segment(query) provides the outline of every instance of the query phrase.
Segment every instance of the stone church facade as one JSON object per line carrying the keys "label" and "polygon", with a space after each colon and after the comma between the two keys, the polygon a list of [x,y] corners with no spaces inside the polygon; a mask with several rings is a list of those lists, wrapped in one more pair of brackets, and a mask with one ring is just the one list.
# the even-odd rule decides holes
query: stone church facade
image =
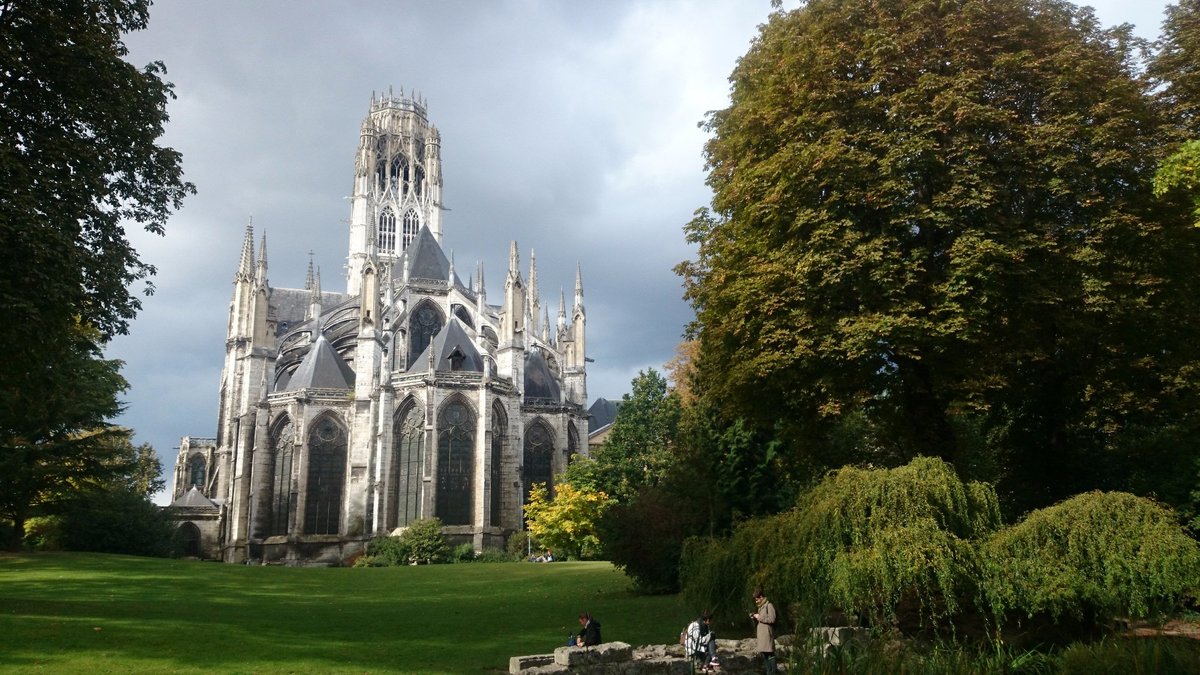
{"label": "stone church facade", "polygon": [[476,549],[503,546],[506,536],[523,528],[523,505],[534,483],[551,483],[576,453],[588,453],[585,317],[582,282],[577,269],[571,306],[561,292],[555,322],[539,295],[536,263],[531,253],[527,277],[521,275],[517,244],[512,242],[500,304],[487,301],[482,264],[464,282],[443,250],[441,140],[422,99],[389,94],[373,98],[360,130],[351,203],[346,293],[325,291],[311,260],[304,289],[273,288],[268,282],[266,235],[256,249],[253,228],[248,225],[234,278],[215,438],[183,437],[174,472],[172,509],[191,554],[233,562],[255,561],[297,564],[342,564],[360,551],[372,536],[397,533],[418,518],[438,516],[451,542],[472,542]]}

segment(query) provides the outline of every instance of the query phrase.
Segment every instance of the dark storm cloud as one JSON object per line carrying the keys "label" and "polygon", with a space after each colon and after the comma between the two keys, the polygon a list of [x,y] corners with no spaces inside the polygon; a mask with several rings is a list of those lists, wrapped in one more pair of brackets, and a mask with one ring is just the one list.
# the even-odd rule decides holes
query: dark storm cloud
{"label": "dark storm cloud", "polygon": [[[166,238],[130,233],[144,260],[158,267],[155,295],[148,298],[129,335],[114,342],[109,354],[126,362],[128,412],[118,421],[135,429],[137,442],[151,442],[170,469],[180,435],[215,436],[216,408],[231,287],[246,223],[252,215],[257,238],[267,232],[270,282],[279,287],[302,287],[311,250],[326,290],[343,290],[350,194],[359,127],[373,91],[420,91],[444,142],[444,245],[465,279],[483,262],[491,303],[501,299],[510,240],[519,242],[522,276],[528,273],[530,249],[536,250],[541,297],[554,321],[561,290],[571,304],[577,263],[582,270],[588,316],[589,396],[617,399],[638,371],[669,361],[691,314],[671,267],[691,254],[680,229],[708,199],[701,152],[705,136],[696,126],[706,111],[727,106],[727,77],[770,10],[769,0],[730,2],[695,0],[583,3],[518,0],[499,2],[318,2],[158,0],[151,8],[150,29],[127,37],[133,63],[163,60],[177,94],[164,142],[182,152],[186,174],[199,190],[169,222]],[[1147,24],[1158,25],[1157,5]]]}

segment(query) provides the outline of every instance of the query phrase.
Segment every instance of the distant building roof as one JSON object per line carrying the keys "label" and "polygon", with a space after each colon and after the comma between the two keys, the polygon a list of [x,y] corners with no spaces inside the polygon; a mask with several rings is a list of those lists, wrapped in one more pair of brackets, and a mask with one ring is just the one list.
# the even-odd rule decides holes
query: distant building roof
{"label": "distant building roof", "polygon": [[589,436],[592,436],[610,426],[615,420],[619,408],[620,402],[613,402],[603,398],[597,398],[588,409],[588,414],[590,419],[589,430]]}

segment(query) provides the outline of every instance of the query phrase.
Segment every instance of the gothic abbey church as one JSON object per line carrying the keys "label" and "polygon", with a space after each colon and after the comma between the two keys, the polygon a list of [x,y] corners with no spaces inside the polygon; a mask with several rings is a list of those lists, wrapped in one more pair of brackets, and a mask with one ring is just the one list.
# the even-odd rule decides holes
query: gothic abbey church
{"label": "gothic abbey church", "polygon": [[438,130],[430,125],[423,99],[388,94],[373,99],[360,133],[351,201],[346,293],[324,291],[310,261],[305,289],[274,288],[268,283],[266,237],[255,252],[253,229],[248,226],[234,280],[220,390],[216,438],[183,437],[175,465],[172,510],[190,554],[233,562],[345,564],[374,536],[395,533],[419,518],[438,517],[451,543],[471,542],[476,548],[503,547],[506,536],[523,527],[522,508],[533,483],[550,483],[575,453],[587,453],[588,430],[583,287],[577,270],[571,307],[561,293],[555,322],[539,297],[536,264],[531,253],[527,279],[521,276],[516,242],[510,246],[503,296],[498,305],[488,303],[481,265],[464,282],[443,249],[441,143]]}

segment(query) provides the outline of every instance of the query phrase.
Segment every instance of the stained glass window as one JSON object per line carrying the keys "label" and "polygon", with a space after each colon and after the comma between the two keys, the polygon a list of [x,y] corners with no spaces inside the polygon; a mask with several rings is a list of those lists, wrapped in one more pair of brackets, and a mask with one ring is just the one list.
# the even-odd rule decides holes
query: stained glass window
{"label": "stained glass window", "polygon": [[431,340],[442,328],[441,314],[431,304],[423,303],[416,308],[410,320],[410,328],[409,332],[410,346],[408,361],[410,365],[415,364],[417,359],[429,344]]}
{"label": "stained glass window", "polygon": [[203,491],[205,484],[206,462],[203,456],[199,454],[195,454],[190,457],[188,464],[189,475],[188,485],[197,487]]}
{"label": "stained glass window", "polygon": [[550,429],[541,421],[536,421],[526,429],[524,448],[524,503],[527,503],[532,485],[540,483],[545,484],[548,491],[552,494],[552,464],[553,442]]}
{"label": "stained glass window", "polygon": [[392,482],[393,502],[396,506],[396,514],[392,527],[404,527],[420,517],[419,508],[420,502],[421,464],[424,436],[423,416],[415,405],[409,404],[398,417],[394,430],[393,478]]}
{"label": "stained glass window", "polygon": [[475,416],[469,407],[460,400],[453,400],[442,408],[438,416],[437,515],[445,525],[469,525],[473,523],[474,493],[473,489],[475,425]]}
{"label": "stained glass window", "polygon": [[285,418],[277,423],[270,437],[270,446],[274,459],[274,472],[272,478],[272,504],[268,535],[288,535],[288,527],[292,505],[295,503],[292,476],[294,445],[294,434],[291,422]]}
{"label": "stained glass window", "polygon": [[305,534],[338,534],[340,525],[340,515],[347,448],[347,438],[344,430],[331,416],[325,415],[310,428],[304,528]]}
{"label": "stained glass window", "polygon": [[507,416],[498,401],[493,407],[491,426],[491,449],[490,482],[491,493],[490,506],[490,526],[501,526],[502,499],[503,489],[502,462],[505,436],[507,432]]}

